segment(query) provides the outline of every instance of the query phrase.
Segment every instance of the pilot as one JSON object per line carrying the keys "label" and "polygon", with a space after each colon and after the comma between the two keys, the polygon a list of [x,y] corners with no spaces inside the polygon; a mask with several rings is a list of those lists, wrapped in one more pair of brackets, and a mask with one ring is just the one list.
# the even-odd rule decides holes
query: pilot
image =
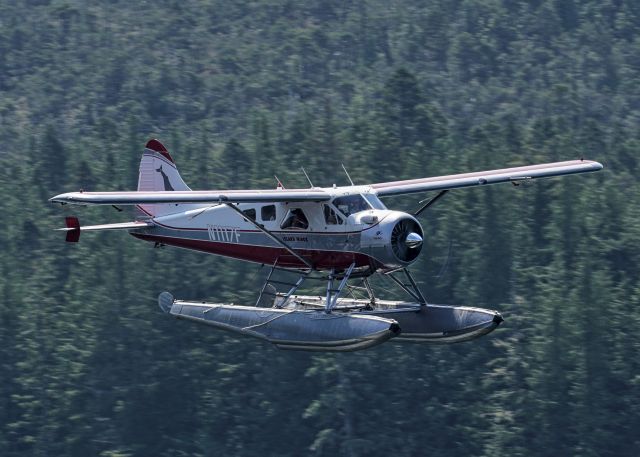
{"label": "pilot", "polygon": [[306,229],[307,225],[304,220],[302,215],[301,214],[299,209],[296,209],[292,211],[292,216],[291,227],[293,228]]}
{"label": "pilot", "polygon": [[361,210],[360,207],[359,202],[355,199],[353,199],[353,200],[349,202],[349,215],[355,214]]}

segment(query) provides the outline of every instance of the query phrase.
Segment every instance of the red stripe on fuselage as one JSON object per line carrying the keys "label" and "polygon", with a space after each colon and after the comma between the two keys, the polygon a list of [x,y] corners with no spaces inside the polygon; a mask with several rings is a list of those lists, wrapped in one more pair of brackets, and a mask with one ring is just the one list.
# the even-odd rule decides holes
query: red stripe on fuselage
{"label": "red stripe on fuselage", "polygon": [[[248,245],[218,242],[212,241],[169,237],[136,233],[130,233],[135,237],[148,241],[219,255],[262,264],[273,264],[278,260],[278,266],[296,268],[307,268],[284,248]],[[311,262],[315,269],[346,269],[355,261],[356,267],[364,267],[375,266],[376,262],[365,254],[350,252],[309,250],[305,249],[296,249],[297,253]]]}

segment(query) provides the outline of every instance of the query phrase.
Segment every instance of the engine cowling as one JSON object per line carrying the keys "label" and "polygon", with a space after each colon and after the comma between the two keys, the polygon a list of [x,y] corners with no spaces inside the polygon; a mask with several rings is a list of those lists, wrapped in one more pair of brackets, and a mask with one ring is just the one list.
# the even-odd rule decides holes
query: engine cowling
{"label": "engine cowling", "polygon": [[363,231],[361,239],[363,250],[373,257],[385,268],[392,268],[405,267],[415,262],[422,250],[424,233],[421,226],[417,220],[409,214],[397,211],[381,211],[378,215],[379,223],[369,229]]}

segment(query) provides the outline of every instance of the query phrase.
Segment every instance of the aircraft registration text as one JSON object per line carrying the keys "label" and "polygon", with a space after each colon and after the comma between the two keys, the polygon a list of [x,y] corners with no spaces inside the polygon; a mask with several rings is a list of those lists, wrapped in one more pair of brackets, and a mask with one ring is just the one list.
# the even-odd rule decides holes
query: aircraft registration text
{"label": "aircraft registration text", "polygon": [[212,241],[218,241],[232,243],[238,243],[240,235],[238,231],[237,227],[230,227],[214,225],[207,225],[209,239]]}

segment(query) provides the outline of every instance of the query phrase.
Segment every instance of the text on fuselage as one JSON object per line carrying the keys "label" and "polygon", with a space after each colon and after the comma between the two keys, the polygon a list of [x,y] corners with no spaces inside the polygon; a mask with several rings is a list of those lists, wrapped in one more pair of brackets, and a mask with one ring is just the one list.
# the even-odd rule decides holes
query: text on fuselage
{"label": "text on fuselage", "polygon": [[308,237],[294,236],[283,236],[282,240],[286,242],[308,242]]}
{"label": "text on fuselage", "polygon": [[239,239],[240,235],[238,231],[237,227],[230,227],[214,225],[207,225],[209,239],[212,241],[226,242],[231,243],[239,243]]}

